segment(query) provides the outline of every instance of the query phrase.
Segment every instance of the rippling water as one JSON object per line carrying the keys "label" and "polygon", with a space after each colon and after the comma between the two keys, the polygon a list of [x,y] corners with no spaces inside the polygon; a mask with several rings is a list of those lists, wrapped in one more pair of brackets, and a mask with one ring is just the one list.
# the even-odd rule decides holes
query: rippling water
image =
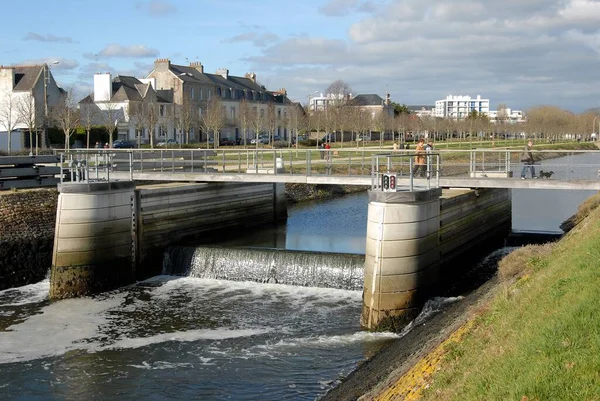
{"label": "rippling water", "polygon": [[138,284],[96,297],[48,302],[48,281],[29,286],[0,292],[0,315],[3,321],[0,333],[0,399],[75,399],[79,400],[168,399],[253,400],[314,399],[355,368],[357,363],[397,336],[390,333],[367,333],[358,327],[362,292],[353,291],[161,276]]}

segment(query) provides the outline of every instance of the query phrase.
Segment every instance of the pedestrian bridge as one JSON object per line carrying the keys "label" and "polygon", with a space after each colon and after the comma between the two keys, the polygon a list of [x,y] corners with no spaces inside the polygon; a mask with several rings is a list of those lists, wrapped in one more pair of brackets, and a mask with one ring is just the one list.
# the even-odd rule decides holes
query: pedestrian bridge
{"label": "pedestrian bridge", "polygon": [[62,154],[63,161],[61,165],[69,170],[67,176],[72,181],[140,180],[149,181],[200,182],[249,182],[362,185],[381,189],[384,177],[393,176],[396,184],[390,191],[423,189],[435,187],[454,188],[491,188],[600,190],[600,150],[543,150],[534,152],[536,180],[531,178],[531,172],[527,171],[527,179],[521,179],[520,149],[500,149],[438,150],[427,155],[423,175],[411,174],[419,160],[414,151],[406,150],[396,152],[365,148],[355,148],[331,150],[307,149],[288,149],[225,149],[207,150],[203,149],[127,150],[74,150]]}

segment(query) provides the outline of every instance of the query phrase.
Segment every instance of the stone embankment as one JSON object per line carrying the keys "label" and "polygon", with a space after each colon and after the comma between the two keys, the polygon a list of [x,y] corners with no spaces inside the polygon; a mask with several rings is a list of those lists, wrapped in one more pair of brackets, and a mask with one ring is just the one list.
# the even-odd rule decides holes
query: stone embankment
{"label": "stone embankment", "polygon": [[58,193],[56,189],[33,189],[27,190],[0,192],[0,290],[23,285],[40,281],[46,276],[50,266],[52,257]]}

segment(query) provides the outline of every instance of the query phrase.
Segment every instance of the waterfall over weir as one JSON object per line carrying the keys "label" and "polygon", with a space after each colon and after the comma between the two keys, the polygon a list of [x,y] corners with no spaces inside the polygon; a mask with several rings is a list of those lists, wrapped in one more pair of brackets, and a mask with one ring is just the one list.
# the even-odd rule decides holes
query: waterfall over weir
{"label": "waterfall over weir", "polygon": [[172,275],[186,275],[194,277],[232,280],[237,281],[252,281],[264,283],[274,283],[314,287],[322,287],[355,290],[360,290],[363,286],[363,279],[364,255],[328,253],[321,253],[264,248],[189,247],[182,246],[168,248],[164,255],[163,266],[163,274]]}

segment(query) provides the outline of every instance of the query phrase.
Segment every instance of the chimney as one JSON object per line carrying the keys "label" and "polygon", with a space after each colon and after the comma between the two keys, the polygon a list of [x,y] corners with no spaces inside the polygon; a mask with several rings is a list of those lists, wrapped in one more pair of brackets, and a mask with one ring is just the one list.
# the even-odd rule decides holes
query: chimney
{"label": "chimney", "polygon": [[94,76],[94,102],[110,101],[112,94],[112,83],[111,74],[107,72],[108,73],[96,73]]}
{"label": "chimney", "polygon": [[157,72],[164,72],[170,70],[170,65],[171,67],[170,60],[165,58],[163,59],[156,59],[154,63],[154,70]]}
{"label": "chimney", "polygon": [[250,72],[252,73],[247,73],[245,74],[245,78],[247,78],[251,80],[251,81],[255,83],[257,82],[256,75],[254,72]]}
{"label": "chimney", "polygon": [[217,76],[218,75],[221,75],[224,79],[228,79],[228,76],[229,70],[225,68],[221,68],[216,71]]}
{"label": "chimney", "polygon": [[285,88],[280,88],[279,91],[279,93],[283,94],[281,95],[287,96],[287,92]]}
{"label": "chimney", "polygon": [[190,64],[189,66],[195,69],[201,73],[204,73],[204,68],[201,62],[200,62],[194,61],[196,62],[190,62]]}
{"label": "chimney", "polygon": [[12,91],[15,85],[15,78],[14,69],[10,67],[6,66],[0,66],[0,84],[2,90]]}
{"label": "chimney", "polygon": [[389,106],[391,103],[391,98],[389,93],[387,91],[386,94],[385,105]]}

